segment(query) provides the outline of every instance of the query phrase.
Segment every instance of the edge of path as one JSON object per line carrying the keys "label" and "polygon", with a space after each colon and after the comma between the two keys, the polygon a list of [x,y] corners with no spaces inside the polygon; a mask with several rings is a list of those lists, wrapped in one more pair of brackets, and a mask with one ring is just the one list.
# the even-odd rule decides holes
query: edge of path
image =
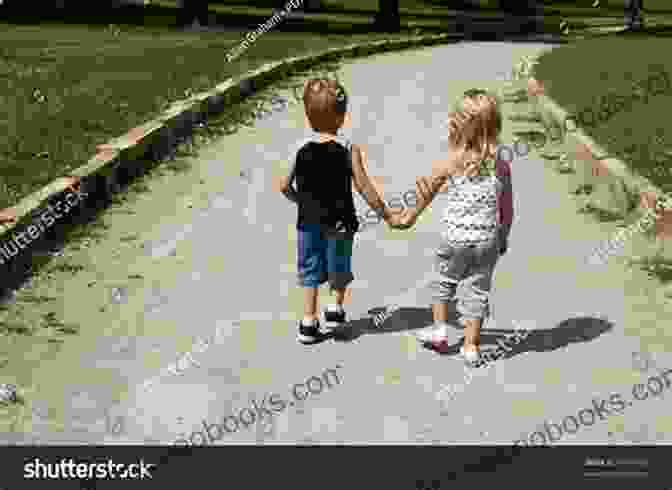
{"label": "edge of path", "polygon": [[[572,131],[567,129],[567,121],[571,119],[576,120],[576,116],[571,114],[545,93],[543,84],[532,77],[528,81],[528,95],[547,129],[552,125],[559,127],[563,140],[567,142],[574,153],[575,170],[577,179],[584,185],[592,186],[596,199],[592,202],[607,211],[614,211],[619,214],[626,216],[634,211],[647,213],[657,210],[654,224],[658,236],[672,213],[669,203],[669,197],[659,188],[647,179],[634,173],[624,160],[610,156],[604,147],[597,142],[578,126]],[[639,198],[638,209],[629,209],[634,196]]]}

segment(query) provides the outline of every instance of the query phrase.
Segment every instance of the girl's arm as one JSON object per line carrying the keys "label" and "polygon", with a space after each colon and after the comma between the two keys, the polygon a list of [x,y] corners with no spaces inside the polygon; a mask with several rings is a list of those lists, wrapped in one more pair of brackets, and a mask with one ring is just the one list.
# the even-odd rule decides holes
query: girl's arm
{"label": "girl's arm", "polygon": [[514,214],[512,192],[512,187],[511,168],[508,162],[497,160],[497,174],[503,184],[503,188],[500,196],[499,205],[499,213],[501,226],[500,231],[500,236],[502,248],[505,251],[508,245],[508,239],[512,225]]}
{"label": "girl's arm", "polygon": [[413,225],[417,219],[433,200],[436,195],[450,178],[451,180],[454,173],[454,166],[452,162],[435,162],[431,177],[421,177],[416,180],[416,185],[418,189],[418,196],[416,208],[408,208],[402,213],[401,220],[401,224],[405,227],[409,227]]}
{"label": "girl's arm", "polygon": [[358,192],[367,203],[369,207],[378,213],[386,222],[390,223],[395,218],[381,197],[377,189],[368,175],[366,162],[364,154],[359,145],[352,144],[352,159],[353,181],[355,187]]}

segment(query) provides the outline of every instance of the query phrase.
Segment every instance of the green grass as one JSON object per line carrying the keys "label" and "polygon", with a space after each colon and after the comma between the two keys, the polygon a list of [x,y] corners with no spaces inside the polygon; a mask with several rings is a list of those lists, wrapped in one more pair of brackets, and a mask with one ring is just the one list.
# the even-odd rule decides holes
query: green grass
{"label": "green grass", "polygon": [[23,26],[0,24],[0,172],[0,207],[7,207],[44,185],[82,165],[96,153],[96,146],[122,134],[156,116],[172,102],[186,98],[189,93],[207,90],[231,77],[270,61],[358,41],[391,38],[382,34],[351,35],[267,32],[236,60],[226,63],[225,54],[240,42],[241,33],[203,32],[180,32],[160,27],[152,28],[124,26],[117,31],[100,26],[55,25]]}
{"label": "green grass", "polygon": [[[575,114],[586,108],[593,107],[599,110],[599,98],[602,94],[611,93],[622,96],[630,96],[634,91],[633,85],[644,81],[653,74],[649,67],[654,64],[663,68],[672,79],[672,60],[669,56],[670,38],[645,35],[610,36],[581,41],[554,49],[541,56],[536,71],[537,76],[546,84],[548,94],[571,113]],[[635,173],[645,177],[665,192],[672,192],[672,130],[669,123],[669,115],[672,111],[672,94],[669,90],[666,94],[650,97],[647,104],[642,100],[634,100],[629,108],[616,113],[609,119],[593,128],[584,128],[609,154],[617,156],[625,161]],[[582,74],[576,77],[577,70]]]}
{"label": "green grass", "polygon": [[[360,40],[385,38],[391,36],[366,32],[369,20],[362,16],[339,14],[341,24],[314,21],[286,22],[260,37],[252,47],[231,63],[226,63],[224,54],[239,43],[245,32],[266,19],[265,15],[222,16],[225,25],[238,26],[238,32],[179,32],[165,27],[176,22],[176,9],[156,6],[137,10],[126,18],[147,24],[143,26],[122,25],[122,17],[107,16],[88,19],[95,22],[113,21],[121,25],[109,29],[106,25],[65,25],[47,22],[39,25],[0,25],[0,208],[10,206],[42,186],[84,164],[96,152],[96,146],[122,134],[157,115],[172,102],[186,97],[189,93],[208,89],[230,77],[272,60]],[[406,16],[406,20],[416,22],[416,27],[441,26],[446,20],[440,16],[427,18]],[[341,4],[348,8],[375,11],[378,0],[346,1]],[[420,0],[401,1],[401,8],[427,8]],[[556,30],[561,17],[549,15],[545,20],[548,29]],[[572,28],[581,28],[580,23],[572,21]],[[155,2],[169,6],[175,2]],[[217,15],[218,5],[210,5]],[[305,32],[289,32],[302,28]]]}

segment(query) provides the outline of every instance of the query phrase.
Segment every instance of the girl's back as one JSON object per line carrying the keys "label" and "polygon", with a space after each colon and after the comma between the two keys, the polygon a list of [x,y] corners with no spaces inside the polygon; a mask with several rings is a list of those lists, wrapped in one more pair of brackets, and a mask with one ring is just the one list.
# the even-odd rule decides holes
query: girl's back
{"label": "girl's back", "polygon": [[495,158],[487,158],[474,164],[468,165],[474,160],[469,160],[463,156],[456,156],[453,163],[449,161],[436,163],[440,167],[449,165],[453,168],[465,168],[464,171],[454,173],[452,181],[445,184],[436,198],[442,207],[440,218],[442,225],[442,237],[448,242],[457,246],[466,246],[486,244],[495,240],[501,223],[500,208],[500,203],[504,185],[503,178],[508,173],[506,163],[501,161],[495,162]]}

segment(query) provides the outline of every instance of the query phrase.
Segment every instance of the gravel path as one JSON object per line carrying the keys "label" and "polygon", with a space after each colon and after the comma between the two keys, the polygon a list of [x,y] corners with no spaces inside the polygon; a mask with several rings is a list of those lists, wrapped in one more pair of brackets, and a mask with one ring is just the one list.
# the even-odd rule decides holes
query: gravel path
{"label": "gravel path", "polygon": [[[150,194],[131,205],[136,216],[114,215],[110,230],[138,231],[143,245],[101,264],[96,276],[122,288],[105,312],[98,312],[99,297],[80,274],[61,283],[79,324],[105,325],[105,337],[92,328],[97,347],[78,359],[82,379],[73,379],[64,398],[68,421],[79,419],[77,432],[70,426],[58,434],[35,422],[32,441],[41,443],[170,443],[236,412],[250,421],[249,408],[272,394],[289,402],[293,385],[318,377],[311,384],[314,394],[253,426],[236,430],[213,444],[250,443],[507,443],[535,430],[546,420],[558,421],[592,406],[593,398],[619,393],[632,400],[632,385],[649,377],[632,370],[631,356],[645,339],[664,338],[670,308],[656,300],[654,285],[643,273],[628,270],[614,262],[602,267],[585,266],[585,258],[606,235],[601,226],[576,211],[562,175],[556,174],[535,154],[513,161],[515,220],[509,250],[497,268],[493,295],[494,319],[486,325],[482,340],[488,347],[512,332],[517,323],[532,331],[524,343],[487,370],[481,370],[453,401],[437,401],[436,394],[445,384],[463,382],[463,365],[453,354],[439,355],[419,348],[411,334],[431,322],[426,285],[437,235],[436,210],[429,209],[413,232],[393,232],[380,225],[359,236],[352,261],[356,277],[348,310],[354,338],[307,347],[296,343],[296,322],[302,306],[302,292],[295,287],[295,207],[272,189],[273,179],[287,171],[287,150],[306,133],[300,106],[292,106],[203,149],[188,174],[153,182]],[[380,177],[387,197],[413,188],[415,176],[429,173],[431,162],[445,152],[440,125],[453,98],[466,89],[478,86],[497,88],[518,58],[549,48],[540,44],[462,43],[351,61],[339,73],[351,93],[353,121],[346,134],[367,145],[372,173]],[[623,412],[564,436],[561,442],[670,442],[669,393],[634,403]],[[197,337],[207,341],[177,375],[165,374],[147,392],[143,385],[194,346]],[[400,305],[379,331],[372,331],[368,310]],[[672,368],[670,354],[654,354],[661,369]],[[513,123],[506,122],[502,140],[513,141]],[[123,434],[111,434],[109,420],[122,422]],[[142,275],[142,280],[122,282],[131,273]],[[61,355],[73,356],[79,346],[75,343]],[[111,251],[102,246],[94,250],[98,258]],[[119,404],[114,401],[126,388],[128,393]],[[366,208],[357,195],[358,210]]]}

